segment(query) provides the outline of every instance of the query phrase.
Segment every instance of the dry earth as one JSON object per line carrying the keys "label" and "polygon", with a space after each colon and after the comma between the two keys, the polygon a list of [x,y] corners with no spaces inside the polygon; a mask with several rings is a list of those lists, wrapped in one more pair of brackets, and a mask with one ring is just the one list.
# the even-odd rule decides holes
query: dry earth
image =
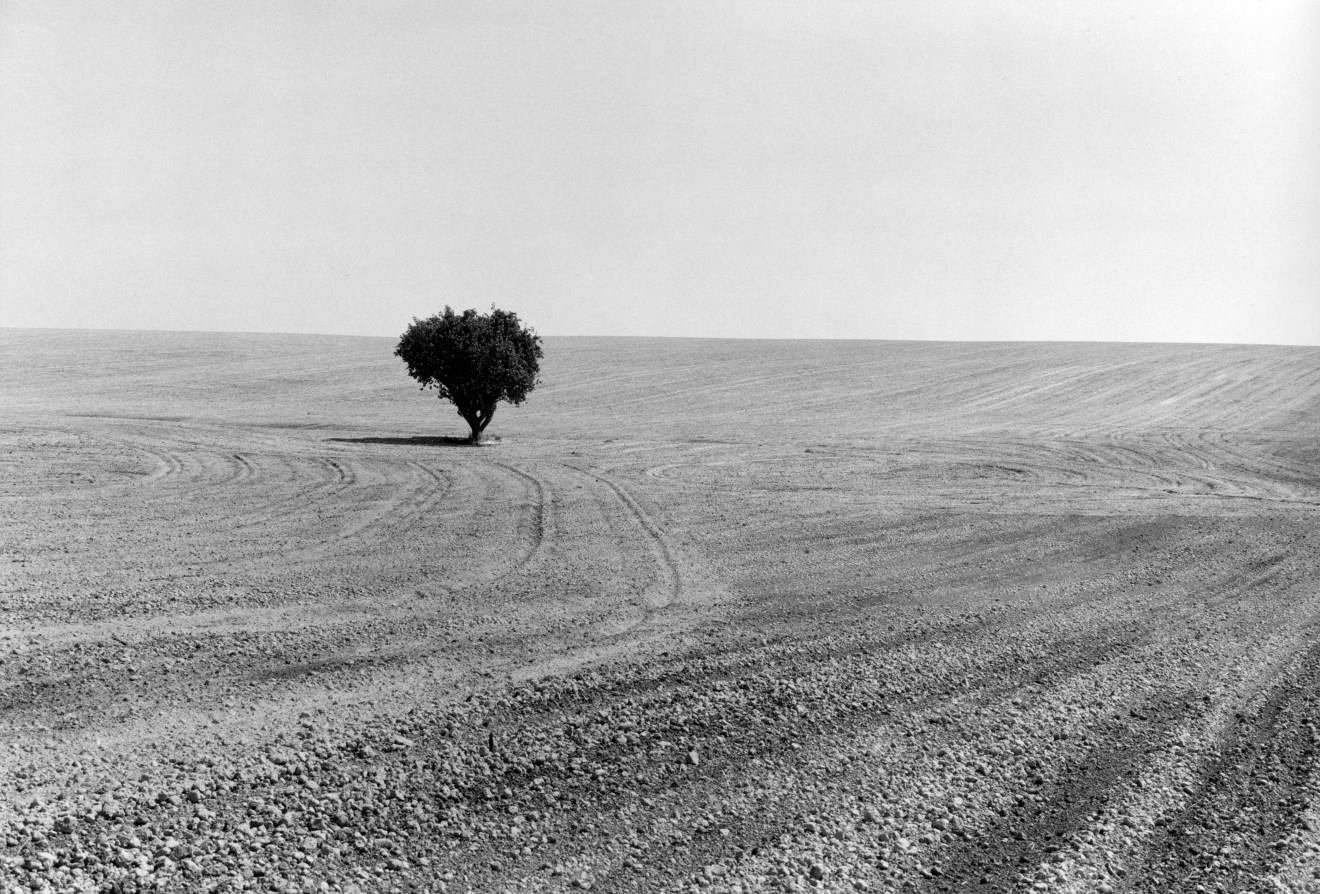
{"label": "dry earth", "polygon": [[445,442],[463,429],[453,412],[410,386],[386,339],[0,330],[0,889],[7,891],[790,891],[1320,891],[1320,635],[1320,349],[1235,346],[756,342],[548,339],[543,384],[524,408],[502,408],[491,428],[503,440],[478,450]]}

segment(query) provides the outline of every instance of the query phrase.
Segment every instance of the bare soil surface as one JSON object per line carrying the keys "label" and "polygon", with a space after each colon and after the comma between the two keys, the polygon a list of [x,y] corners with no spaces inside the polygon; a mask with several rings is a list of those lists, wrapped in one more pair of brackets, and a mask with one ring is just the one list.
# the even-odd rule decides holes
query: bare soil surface
{"label": "bare soil surface", "polygon": [[500,408],[488,447],[464,447],[458,415],[409,384],[386,339],[0,330],[0,891],[712,891],[1075,892],[1320,891],[1320,349],[1247,346],[761,342],[549,338],[542,385],[523,408]]}

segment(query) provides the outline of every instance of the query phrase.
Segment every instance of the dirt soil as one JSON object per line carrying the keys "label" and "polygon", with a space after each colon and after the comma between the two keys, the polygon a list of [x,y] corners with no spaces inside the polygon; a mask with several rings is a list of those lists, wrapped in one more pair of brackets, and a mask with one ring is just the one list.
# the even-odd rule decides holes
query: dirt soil
{"label": "dirt soil", "polygon": [[501,408],[481,449],[455,444],[463,421],[407,380],[388,339],[0,330],[0,876],[0,891],[530,891],[1256,892],[1320,890],[1320,349],[1236,346],[547,339],[543,384],[523,408]]}

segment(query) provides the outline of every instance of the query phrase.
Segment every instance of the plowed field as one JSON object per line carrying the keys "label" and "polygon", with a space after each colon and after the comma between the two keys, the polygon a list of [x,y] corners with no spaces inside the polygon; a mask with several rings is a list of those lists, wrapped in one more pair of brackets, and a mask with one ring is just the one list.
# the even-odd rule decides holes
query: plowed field
{"label": "plowed field", "polygon": [[408,381],[388,339],[4,330],[0,338],[0,890],[11,891],[1049,891],[1320,891],[1320,349],[1244,346],[547,339],[542,385],[523,408],[500,408],[485,447],[461,446],[462,420]]}

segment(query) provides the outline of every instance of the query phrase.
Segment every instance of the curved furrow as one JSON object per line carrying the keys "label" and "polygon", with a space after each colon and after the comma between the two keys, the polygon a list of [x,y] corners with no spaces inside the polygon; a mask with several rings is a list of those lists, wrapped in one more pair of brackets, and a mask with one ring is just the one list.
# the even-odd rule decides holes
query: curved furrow
{"label": "curved furrow", "polygon": [[675,551],[666,535],[650,515],[617,481],[603,474],[565,464],[567,468],[602,483],[617,497],[633,518],[638,528],[644,533],[648,550],[654,559],[659,592],[649,597],[643,611],[648,618],[651,610],[660,609],[680,601],[683,591],[682,575],[675,557]]}
{"label": "curved furrow", "polygon": [[5,496],[17,497],[21,494],[39,494],[56,489],[67,497],[76,499],[106,493],[128,493],[144,484],[152,485],[184,473],[182,458],[171,451],[150,448],[119,437],[60,427],[27,432],[12,432],[6,440],[6,454],[22,456],[35,450],[34,455],[1,467]]}
{"label": "curved furrow", "polygon": [[1017,481],[1028,486],[1073,485],[1127,489],[1159,495],[1247,497],[1303,505],[1313,502],[1314,494],[1305,489],[1280,483],[1273,475],[1265,474],[1244,450],[1230,453],[1222,448],[1167,436],[1093,442],[1059,441],[1037,444],[985,444],[983,456],[975,462],[990,469],[997,465],[988,458],[995,456],[999,467],[1014,461],[1019,469]]}
{"label": "curved furrow", "polygon": [[[232,525],[234,531],[269,524],[269,515],[292,505],[304,509],[316,500],[336,494],[355,483],[356,471],[329,458],[260,453],[251,451],[224,453],[205,443],[160,438],[157,433],[147,432],[132,440],[115,439],[114,443],[154,458],[156,468],[145,477],[146,481],[168,483],[173,489],[198,494],[198,509],[207,506],[212,491],[225,490],[226,510],[237,523]],[[310,488],[269,498],[254,504],[245,498],[251,496],[268,497],[273,485],[277,493],[305,477],[305,461],[322,472]],[[273,458],[287,469],[287,474],[271,480],[268,465]],[[259,516],[256,520],[242,521],[247,516]],[[209,474],[211,469],[221,469],[220,474]],[[151,444],[143,442],[152,437]]]}
{"label": "curved furrow", "polygon": [[155,467],[145,480],[149,482],[160,482],[168,480],[172,483],[181,476],[185,475],[185,463],[180,455],[162,448],[129,441],[116,441],[120,445],[151,457],[155,462]]}
{"label": "curved furrow", "polygon": [[[415,461],[408,461],[405,466],[413,473],[406,485],[387,477],[389,485],[395,489],[391,496],[367,512],[358,511],[354,522],[341,528],[335,536],[340,542],[360,537],[382,538],[399,529],[415,524],[420,516],[443,501],[452,486],[452,480],[442,472]],[[378,470],[382,467],[390,468],[393,464],[369,463]]]}
{"label": "curved furrow", "polygon": [[257,474],[257,469],[250,457],[244,455],[240,453],[234,453],[230,455],[238,467],[236,474],[227,483],[242,484],[247,482],[256,478]]}
{"label": "curved furrow", "polygon": [[[442,575],[428,571],[408,585],[420,593],[472,597],[477,593],[494,591],[522,573],[539,567],[554,530],[553,493],[548,484],[535,474],[507,463],[482,460],[456,464],[455,471],[462,470],[481,483],[481,494],[477,496],[451,482],[444,495],[444,512],[433,512],[437,533],[443,536],[453,550],[469,539],[475,540],[476,549],[463,548],[455,558],[463,560],[460,566],[450,565]],[[518,497],[511,501],[509,492],[497,477],[483,474],[483,470],[500,470],[504,481],[512,480],[520,484]],[[431,531],[427,526],[420,526],[420,532]],[[504,506],[511,510],[507,515],[501,510]]]}
{"label": "curved furrow", "polygon": [[[713,452],[721,451],[722,445],[704,445],[686,451],[685,459],[680,462],[672,462],[654,466],[645,467],[641,472],[646,476],[657,479],[664,480],[672,477],[668,474],[671,470],[687,467],[692,465],[705,466],[709,464],[697,461],[701,457]],[[717,460],[714,464],[722,462]]]}
{"label": "curved furrow", "polygon": [[1269,453],[1266,444],[1245,436],[1234,436],[1227,433],[1205,433],[1195,440],[1202,445],[1206,460],[1218,472],[1254,483],[1261,496],[1274,494],[1285,500],[1312,501],[1320,499],[1320,470],[1312,464]]}
{"label": "curved furrow", "polygon": [[[351,462],[339,461],[323,456],[276,456],[277,460],[290,470],[293,477],[291,481],[281,479],[282,490],[292,485],[295,491],[253,504],[236,506],[230,517],[235,521],[228,526],[231,533],[245,532],[257,528],[269,528],[280,520],[304,516],[313,508],[333,499],[353,486],[357,481],[358,473]],[[244,483],[254,486],[267,484],[262,479],[262,464],[256,463],[256,474]],[[306,467],[314,473],[309,477],[304,471]]]}
{"label": "curved furrow", "polygon": [[[224,549],[205,562],[205,567],[222,568],[256,582],[273,583],[283,578],[328,574],[340,584],[344,593],[372,591],[394,592],[412,586],[396,573],[387,577],[374,572],[389,554],[415,555],[413,544],[422,533],[463,510],[461,505],[447,506],[451,498],[465,499],[456,491],[454,478],[420,463],[361,457],[327,460],[317,466],[331,471],[314,488],[263,503],[220,519]],[[468,499],[471,506],[480,506],[484,499],[484,495]],[[243,519],[237,524],[228,523],[233,516]]]}
{"label": "curved furrow", "polygon": [[529,498],[521,513],[517,528],[520,550],[511,566],[500,576],[505,576],[533,563],[540,557],[546,541],[547,531],[553,530],[552,506],[547,485],[542,479],[523,469],[501,462],[491,463],[514,475],[530,487]]}
{"label": "curved furrow", "polygon": [[1213,437],[1206,432],[1197,437],[1180,436],[1174,433],[1159,432],[1148,435],[1140,444],[1124,443],[1119,447],[1125,454],[1137,460],[1144,466],[1164,469],[1165,487],[1177,492],[1210,493],[1221,496],[1254,498],[1301,504],[1313,502],[1317,489],[1298,486],[1302,481],[1297,470],[1248,449],[1223,433]]}

